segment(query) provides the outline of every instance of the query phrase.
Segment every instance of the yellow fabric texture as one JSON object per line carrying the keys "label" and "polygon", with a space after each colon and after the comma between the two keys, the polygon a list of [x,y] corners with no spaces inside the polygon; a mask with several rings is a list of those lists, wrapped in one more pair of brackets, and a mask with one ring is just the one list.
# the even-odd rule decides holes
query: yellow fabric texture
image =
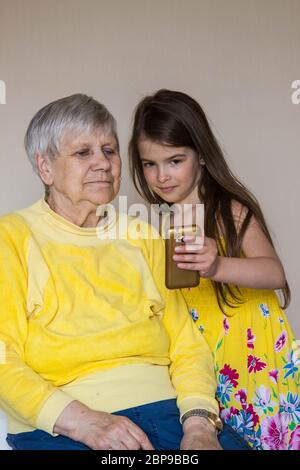
{"label": "yellow fabric texture", "polygon": [[[117,412],[116,386],[124,381],[124,367],[134,366],[127,375],[132,378],[123,388],[119,386],[122,408],[152,401],[147,391],[150,382],[161,393],[156,393],[155,400],[176,396],[181,415],[192,408],[205,408],[217,414],[218,408],[215,398],[215,382],[212,357],[206,342],[199,335],[189,316],[186,304],[180,292],[167,290],[164,285],[164,245],[162,240],[153,237],[147,224],[139,222],[140,236],[131,235],[130,228],[135,221],[120,214],[116,223],[90,228],[77,227],[52,211],[43,199],[28,208],[0,218],[0,290],[1,294],[0,341],[3,351],[0,367],[0,405],[9,415],[11,433],[38,428],[50,432],[59,414],[75,397],[98,409]],[[120,225],[125,226],[126,236],[115,240],[106,239],[107,233]],[[165,372],[167,367],[173,384],[168,383]],[[105,383],[105,393],[101,394],[101,382]],[[140,383],[139,390],[135,396],[135,383]],[[98,384],[98,393],[89,393]],[[112,394],[108,393],[111,380]],[[110,403],[110,395],[115,397]]]}

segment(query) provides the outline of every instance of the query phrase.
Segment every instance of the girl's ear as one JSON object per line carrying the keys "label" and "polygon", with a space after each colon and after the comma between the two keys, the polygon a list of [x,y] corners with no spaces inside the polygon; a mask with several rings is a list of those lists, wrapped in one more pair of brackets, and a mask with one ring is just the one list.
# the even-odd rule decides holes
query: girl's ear
{"label": "girl's ear", "polygon": [[50,186],[53,182],[52,171],[52,167],[51,162],[48,156],[46,155],[36,154],[35,158],[36,162],[36,166],[38,170],[38,173],[40,177],[45,185]]}
{"label": "girl's ear", "polygon": [[199,162],[201,166],[205,166],[205,162],[203,158],[201,157],[199,161]]}

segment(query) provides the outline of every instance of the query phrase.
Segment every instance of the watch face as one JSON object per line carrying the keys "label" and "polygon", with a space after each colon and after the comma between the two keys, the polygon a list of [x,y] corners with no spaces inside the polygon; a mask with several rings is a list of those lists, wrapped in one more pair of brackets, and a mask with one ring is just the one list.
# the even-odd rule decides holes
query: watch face
{"label": "watch face", "polygon": [[221,432],[223,429],[223,424],[219,416],[216,415],[212,413],[208,412],[207,415],[207,416],[213,423],[216,429],[220,430]]}
{"label": "watch face", "polygon": [[216,424],[217,429],[221,431],[223,430],[223,424],[222,420],[218,417],[216,419],[215,425]]}

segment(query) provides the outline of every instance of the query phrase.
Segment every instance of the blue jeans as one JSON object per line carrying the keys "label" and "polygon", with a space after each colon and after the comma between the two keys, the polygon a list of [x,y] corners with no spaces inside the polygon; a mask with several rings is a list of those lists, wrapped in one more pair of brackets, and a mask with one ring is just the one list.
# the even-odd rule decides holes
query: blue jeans
{"label": "blue jeans", "polygon": [[[176,400],[172,399],[135,407],[125,410],[119,411],[113,414],[127,417],[131,420],[145,432],[153,446],[157,450],[179,450],[181,440],[183,436],[182,427],[179,420],[179,411],[176,405]],[[8,444],[15,450],[90,450],[87,446],[64,436],[59,435],[55,437],[41,430],[16,434],[8,434],[7,439]],[[225,424],[223,432],[218,437],[221,447],[226,450],[251,450],[247,443],[229,426]]]}

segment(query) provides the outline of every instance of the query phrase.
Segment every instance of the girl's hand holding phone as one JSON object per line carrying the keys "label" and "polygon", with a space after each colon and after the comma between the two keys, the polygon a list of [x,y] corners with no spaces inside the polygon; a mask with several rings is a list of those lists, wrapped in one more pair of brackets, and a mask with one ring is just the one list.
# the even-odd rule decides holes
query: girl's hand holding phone
{"label": "girl's hand holding phone", "polygon": [[173,260],[177,262],[178,268],[190,270],[195,270],[199,271],[201,277],[206,278],[212,278],[216,273],[218,266],[219,259],[217,245],[214,239],[207,237],[202,237],[186,236],[182,238],[186,245],[176,247],[174,257],[173,255]]}

